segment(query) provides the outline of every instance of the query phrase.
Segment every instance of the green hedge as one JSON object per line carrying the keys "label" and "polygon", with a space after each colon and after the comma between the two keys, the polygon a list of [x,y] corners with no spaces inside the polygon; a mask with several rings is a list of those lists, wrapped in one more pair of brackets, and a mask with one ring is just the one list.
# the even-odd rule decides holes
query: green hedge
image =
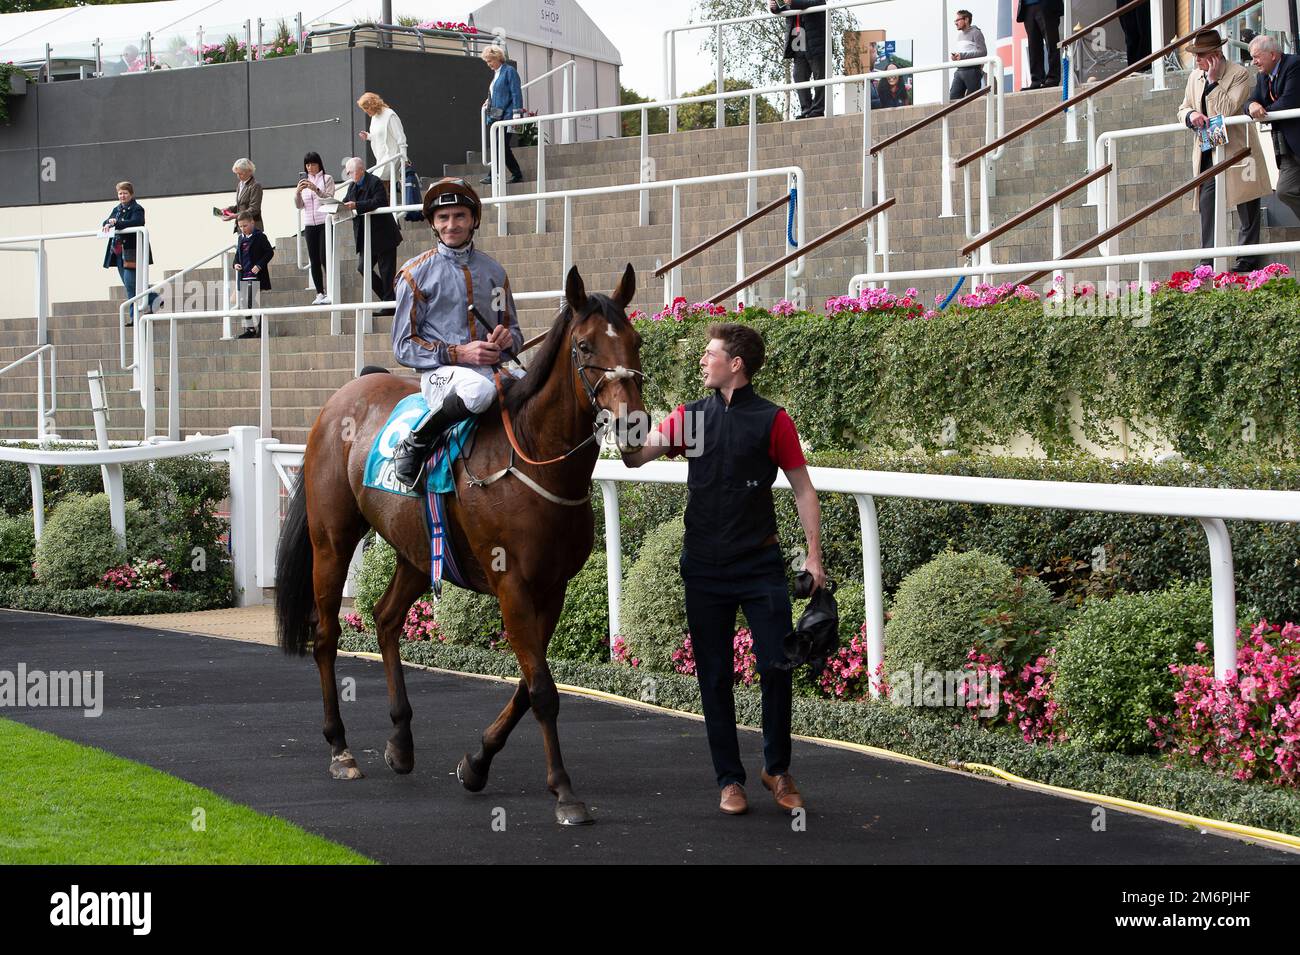
{"label": "green hedge", "polygon": [[30,516],[14,516],[0,515],[0,585],[19,585],[31,583],[33,579],[33,562],[35,549],[34,528]]}
{"label": "green hedge", "polygon": [[125,508],[125,547],[114,535],[110,522],[110,506],[108,496],[102,493],[88,495],[79,493],[69,494],[54,508],[35,551],[35,575],[41,583],[53,588],[67,590],[97,586],[105,572],[136,558],[150,559],[159,556],[161,543],[155,519],[134,500],[127,500]]}
{"label": "green hedge", "polygon": [[[965,721],[956,722],[931,712],[881,703],[852,703],[796,698],[793,703],[792,731],[799,734],[876,746],[943,765],[980,762],[1046,784],[1116,797],[1240,824],[1300,835],[1300,792],[1257,783],[1240,783],[1197,769],[1168,768],[1151,757],[1103,753],[1075,745],[1049,747],[1028,745],[1010,733],[982,730]],[[647,674],[626,666],[553,660],[548,663],[557,683],[587,687],[637,700],[651,697],[659,706],[701,713],[697,679],[673,674]],[[514,655],[443,644],[403,642],[401,656],[413,663],[466,672],[518,677]],[[748,726],[761,726],[761,697],[757,687],[735,687],[737,721]],[[344,633],[341,650],[378,652],[372,636]]]}
{"label": "green hedge", "polygon": [[[1016,567],[1038,571],[1064,556],[1089,564],[1083,583],[1091,576],[1106,577],[1120,591],[1140,592],[1164,589],[1172,579],[1209,580],[1209,557],[1205,534],[1196,520],[1094,512],[962,504],[876,497],[884,587],[891,594],[905,576],[946,549],[984,551]],[[1085,460],[1057,462],[1022,458],[910,457],[854,452],[826,452],[809,455],[810,464],[831,467],[999,478],[1163,486],[1260,488],[1300,491],[1300,465],[1290,463],[1267,466],[1239,462],[1212,467]],[[1300,620],[1300,525],[1228,521],[1242,617]],[[647,532],[684,511],[685,488],[678,485],[619,485],[624,567],[631,565]],[[835,579],[862,581],[861,533],[856,504],[850,495],[821,494],[822,540],[826,570]],[[804,541],[791,493],[775,493],[781,545],[788,553]],[[597,540],[604,539],[603,508],[596,504]],[[1091,563],[1104,557],[1108,569],[1101,575],[1091,574]]]}
{"label": "green hedge", "polygon": [[0,587],[0,606],[14,610],[43,612],[79,616],[105,616],[195,612],[229,606],[228,601],[205,594],[174,591],[112,591],[95,588],[66,590],[40,586]]}
{"label": "green hedge", "polygon": [[1146,722],[1149,717],[1172,716],[1175,708],[1173,695],[1182,682],[1169,671],[1169,665],[1196,662],[1195,644],[1200,641],[1213,645],[1213,610],[1209,585],[1176,585],[1165,591],[1089,601],[1062,635],[1057,647],[1054,698],[1063,706],[1062,725],[1071,738],[1095,748],[1120,752],[1142,752],[1154,749],[1155,739]]}
{"label": "green hedge", "polygon": [[[1027,433],[1050,455],[1078,453],[1068,410],[1071,395],[1080,401],[1084,436],[1104,446],[1119,445],[1108,424],[1115,419],[1148,423],[1187,457],[1205,461],[1242,450],[1260,451],[1275,443],[1294,449],[1300,421],[1300,288],[1290,279],[1273,281],[1255,292],[1161,293],[1155,296],[1149,324],[1118,316],[1046,315],[1042,303],[1015,300],[981,310],[952,307],[927,320],[878,313],[776,317],[753,307],[738,317],[764,334],[768,360],[756,383],[760,391],[789,410],[805,438],[817,449],[860,447],[904,451],[918,446],[931,452],[946,445],[963,451],[1007,443]],[[681,321],[639,321],[643,366],[652,382],[646,395],[657,408],[668,409],[701,393],[695,359],[703,351],[710,317],[694,317]]]}

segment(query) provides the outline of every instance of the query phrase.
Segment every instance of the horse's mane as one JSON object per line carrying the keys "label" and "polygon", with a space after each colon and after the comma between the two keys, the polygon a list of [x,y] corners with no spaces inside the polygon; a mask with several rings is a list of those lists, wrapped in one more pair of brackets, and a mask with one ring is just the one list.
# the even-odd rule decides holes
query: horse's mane
{"label": "horse's mane", "polygon": [[[568,340],[569,328],[574,316],[572,307],[566,302],[559,311],[546,337],[538,348],[536,356],[529,365],[525,378],[507,381],[503,386],[505,409],[514,416],[522,409],[542,390],[549,378],[556,362],[561,358]],[[604,318],[620,328],[628,324],[625,315],[608,297],[600,294],[593,294],[588,297],[599,304],[599,310]]]}

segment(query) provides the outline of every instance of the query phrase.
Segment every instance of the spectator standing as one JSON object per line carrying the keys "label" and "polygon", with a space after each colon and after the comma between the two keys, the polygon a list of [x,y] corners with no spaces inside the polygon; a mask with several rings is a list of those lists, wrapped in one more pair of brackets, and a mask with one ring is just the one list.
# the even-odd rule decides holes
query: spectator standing
{"label": "spectator standing", "polygon": [[345,172],[350,182],[342,204],[356,215],[353,221],[354,236],[358,255],[358,271],[364,276],[369,275],[375,295],[379,300],[392,301],[395,297],[394,287],[397,249],[402,241],[400,228],[392,216],[385,214],[371,217],[371,262],[366,262],[364,256],[364,215],[387,205],[390,198],[381,179],[368,172],[362,159],[353,156],[345,162]]}
{"label": "spectator standing", "polygon": [[[987,45],[981,30],[973,25],[973,16],[969,10],[957,10],[954,23],[957,31],[957,38],[950,56],[951,60],[956,61],[987,56]],[[950,87],[950,99],[959,99],[977,91],[983,87],[984,71],[979,67],[963,67],[955,70]]]}
{"label": "spectator standing", "polygon": [[246,212],[252,214],[256,229],[264,231],[261,213],[263,190],[261,184],[255,180],[255,165],[249,158],[241,158],[235,162],[232,168],[238,179],[235,204],[222,211],[222,221],[236,221],[234,230],[237,234],[240,230],[237,223],[238,214]]}
{"label": "spectator standing", "polygon": [[[252,213],[242,211],[237,218],[238,237],[234,267],[237,273],[238,305],[239,309],[256,309],[260,304],[260,292],[271,288],[269,264],[274,254],[273,248],[264,233],[256,227]],[[260,337],[260,319],[255,316],[243,316],[242,321],[243,331],[238,337],[242,339]]]}
{"label": "spectator standing", "polygon": [[[1214,28],[1197,32],[1187,49],[1196,57],[1196,67],[1188,76],[1184,97],[1178,111],[1179,120],[1192,130],[1200,130],[1215,116],[1233,116],[1243,111],[1251,92],[1251,71],[1225,57],[1221,51],[1225,42]],[[1230,154],[1250,145],[1251,159],[1226,173],[1227,203],[1236,207],[1239,226],[1238,245],[1259,244],[1261,223],[1260,198],[1269,191],[1264,161],[1254,124],[1227,126],[1228,144],[1225,150]],[[1216,181],[1212,179],[1200,186],[1193,205],[1199,208],[1201,227],[1201,247],[1215,246],[1215,207]],[[1193,138],[1193,176],[1214,165],[1214,150],[1201,150],[1199,136]],[[1247,272],[1259,266],[1252,257],[1240,257],[1232,266],[1233,272]],[[1202,264],[1212,264],[1211,260],[1203,260]]]}
{"label": "spectator standing", "polygon": [[122,75],[132,71],[136,61],[140,55],[139,50],[134,44],[129,44],[123,48],[121,56],[116,60],[104,65],[104,74],[111,76]]}
{"label": "spectator standing", "polygon": [[[1150,55],[1152,51],[1151,36],[1150,4],[1147,2],[1136,8],[1120,15],[1119,21],[1125,37],[1127,65],[1131,65]],[[1126,5],[1131,0],[1116,0],[1116,9]],[[1142,72],[1149,71],[1149,67]]]}
{"label": "spectator standing", "polygon": [[[784,17],[786,36],[783,58],[792,61],[794,83],[825,79],[826,12],[814,12]],[[801,108],[799,119],[815,118],[825,116],[826,86],[797,90]],[[826,0],[767,0],[770,13],[776,14],[791,10],[800,11],[824,5]]]}
{"label": "spectator standing", "polygon": [[[504,48],[492,44],[483,50],[481,58],[494,73],[489,88],[489,95],[484,104],[487,108],[486,121],[490,136],[492,126],[497,122],[518,117],[523,108],[522,89],[518,73],[514,66],[506,62]],[[503,136],[504,160],[511,175],[510,183],[520,183],[523,178],[521,169],[511,147],[514,134],[507,130]],[[480,184],[491,184],[491,174],[480,180]]]}
{"label": "spectator standing", "polygon": [[324,173],[322,160],[318,153],[312,151],[303,156],[304,173],[297,185],[294,197],[295,206],[303,211],[303,232],[309,258],[312,279],[317,295],[312,304],[330,304],[324,285],[325,237],[325,219],[327,214],[322,206],[322,200],[333,198],[336,186],[332,176]]}
{"label": "spectator standing", "polygon": [[406,134],[400,118],[377,93],[365,92],[356,103],[370,118],[370,130],[359,133],[359,138],[368,142],[375,158],[378,176],[390,188],[394,180],[399,184],[404,180],[404,165],[408,158]]}
{"label": "spectator standing", "polygon": [[1060,86],[1061,78],[1059,40],[1059,21],[1063,14],[1063,0],[1019,0],[1017,22],[1024,22],[1027,39],[1027,49],[1031,83],[1024,89],[1031,90]]}
{"label": "spectator standing", "polygon": [[[1250,43],[1251,59],[1258,71],[1254,92],[1247,103],[1247,112],[1256,120],[1266,120],[1269,112],[1300,108],[1300,55],[1282,53],[1276,40],[1266,35],[1259,35]],[[1300,119],[1291,119],[1272,123],[1272,136],[1278,171],[1276,195],[1300,217]]]}
{"label": "spectator standing", "polygon": [[[116,234],[108,241],[103,268],[117,268],[129,301],[136,296],[136,265],[137,233],[121,234],[120,230],[145,226],[145,211],[135,199],[134,186],[127,180],[116,184],[118,203],[103,222],[102,226],[112,226]],[[152,311],[159,297],[157,293],[151,293],[145,306],[139,310],[139,314],[146,314]],[[133,303],[129,325],[133,324],[137,309]],[[152,248],[148,262],[152,264]]]}

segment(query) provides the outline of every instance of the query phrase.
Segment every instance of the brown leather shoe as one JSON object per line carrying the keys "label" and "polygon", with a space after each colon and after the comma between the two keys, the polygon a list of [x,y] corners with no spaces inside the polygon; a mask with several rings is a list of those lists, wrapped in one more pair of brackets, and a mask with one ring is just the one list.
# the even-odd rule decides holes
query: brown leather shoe
{"label": "brown leather shoe", "polygon": [[743,786],[733,782],[722,789],[719,808],[721,812],[734,815],[745,814],[748,810],[748,802]]}
{"label": "brown leather shoe", "polygon": [[764,769],[761,774],[761,779],[763,786],[773,793],[776,802],[781,809],[788,811],[804,807],[804,801],[796,786],[792,776],[788,773],[771,776]]}

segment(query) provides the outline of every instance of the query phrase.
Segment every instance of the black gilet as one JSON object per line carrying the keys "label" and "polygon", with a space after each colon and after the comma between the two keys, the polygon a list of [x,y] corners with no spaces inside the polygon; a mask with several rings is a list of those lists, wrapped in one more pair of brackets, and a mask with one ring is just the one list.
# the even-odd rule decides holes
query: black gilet
{"label": "black gilet", "polygon": [[694,560],[722,565],[765,546],[777,531],[771,488],[778,469],[769,454],[772,427],[780,407],[755,393],[751,384],[734,391],[729,406],[719,391],[685,406],[689,494],[685,517],[684,551]]}

